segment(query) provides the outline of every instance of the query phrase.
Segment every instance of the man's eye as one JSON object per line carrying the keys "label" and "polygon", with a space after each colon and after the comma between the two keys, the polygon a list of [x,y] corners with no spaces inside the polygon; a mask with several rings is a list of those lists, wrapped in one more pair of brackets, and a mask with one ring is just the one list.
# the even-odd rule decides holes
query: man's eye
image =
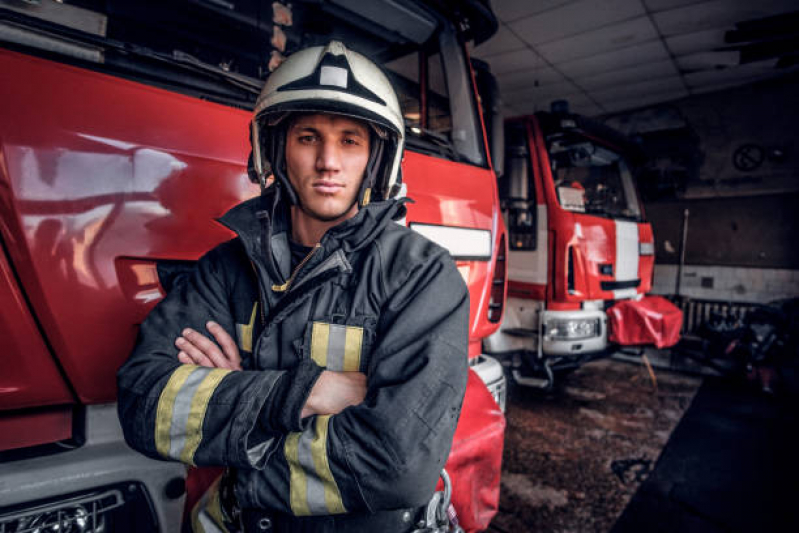
{"label": "man's eye", "polygon": [[351,145],[355,146],[360,144],[360,143],[357,139],[353,138],[345,138],[343,142],[347,145]]}
{"label": "man's eye", "polygon": [[302,143],[311,143],[315,141],[316,140],[316,136],[312,135],[304,135],[299,137],[299,141]]}

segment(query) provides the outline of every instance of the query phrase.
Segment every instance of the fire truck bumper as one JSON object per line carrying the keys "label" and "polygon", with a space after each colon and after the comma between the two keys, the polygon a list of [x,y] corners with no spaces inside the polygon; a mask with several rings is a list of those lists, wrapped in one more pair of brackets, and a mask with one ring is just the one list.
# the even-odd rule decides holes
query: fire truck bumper
{"label": "fire truck bumper", "polygon": [[55,531],[66,524],[69,531],[144,531],[180,531],[184,500],[186,468],[183,464],[151,460],[128,447],[124,441],[117,417],[115,404],[88,407],[85,413],[85,444],[70,450],[0,463],[0,531]]}

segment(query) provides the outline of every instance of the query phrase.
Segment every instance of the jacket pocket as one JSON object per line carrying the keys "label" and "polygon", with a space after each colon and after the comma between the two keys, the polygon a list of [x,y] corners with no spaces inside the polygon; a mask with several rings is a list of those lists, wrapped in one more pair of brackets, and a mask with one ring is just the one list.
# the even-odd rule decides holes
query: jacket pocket
{"label": "jacket pocket", "polygon": [[348,324],[339,324],[322,320],[316,320],[310,323],[306,331],[304,342],[304,352],[320,366],[332,371],[365,371],[367,360],[367,356],[373,335],[369,326],[370,320],[355,320]]}

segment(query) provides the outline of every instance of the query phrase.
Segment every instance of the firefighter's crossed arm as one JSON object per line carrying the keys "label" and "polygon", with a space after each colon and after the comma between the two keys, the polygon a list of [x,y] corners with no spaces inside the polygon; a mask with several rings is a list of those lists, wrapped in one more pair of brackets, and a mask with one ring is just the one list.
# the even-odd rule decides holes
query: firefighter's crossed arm
{"label": "firefighter's crossed arm", "polygon": [[[190,328],[185,328],[175,343],[179,351],[178,358],[182,363],[214,368],[223,368],[233,370],[241,370],[241,359],[238,348],[233,338],[217,322],[209,321],[206,325],[206,329],[213,337],[216,343],[204,335]],[[348,406],[360,404],[364,399],[366,394],[366,375],[359,372],[339,372],[324,370],[312,388],[301,412],[301,419],[313,415],[336,415]]]}

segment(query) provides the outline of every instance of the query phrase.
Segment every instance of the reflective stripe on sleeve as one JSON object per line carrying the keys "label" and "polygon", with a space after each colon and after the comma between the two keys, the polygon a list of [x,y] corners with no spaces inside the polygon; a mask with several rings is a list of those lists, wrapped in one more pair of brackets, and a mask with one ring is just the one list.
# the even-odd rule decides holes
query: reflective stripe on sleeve
{"label": "reflective stripe on sleeve", "polygon": [[346,513],[346,509],[343,504],[340,492],[330,469],[327,452],[327,439],[330,416],[318,416],[314,424],[310,425],[301,433],[290,433],[286,440],[285,454],[290,470],[290,502],[293,513],[298,516],[334,514]]}
{"label": "reflective stripe on sleeve", "polygon": [[253,331],[256,317],[257,315],[258,303],[257,300],[254,304],[250,319],[248,324],[236,324],[237,333],[239,342],[239,348],[243,351],[251,353],[253,346]]}
{"label": "reflective stripe on sleeve", "polygon": [[346,330],[343,363],[343,371],[358,371],[360,368],[360,363],[361,349],[363,337],[363,328],[357,327],[348,327]]}
{"label": "reflective stripe on sleeve", "polygon": [[202,440],[202,428],[209,400],[223,378],[232,371],[225,369],[214,369],[190,365],[182,365],[174,372],[160,396],[156,413],[156,449],[163,457],[179,460],[185,463],[193,464],[194,455]]}
{"label": "reflective stripe on sleeve", "polygon": [[311,339],[311,357],[320,367],[327,368],[327,355],[329,340],[330,324],[319,322],[314,322],[312,326]]}
{"label": "reflective stripe on sleeve", "polygon": [[312,327],[311,340],[311,358],[322,367],[332,371],[358,371],[360,367],[361,351],[363,336],[363,327],[351,326],[314,322]]}

